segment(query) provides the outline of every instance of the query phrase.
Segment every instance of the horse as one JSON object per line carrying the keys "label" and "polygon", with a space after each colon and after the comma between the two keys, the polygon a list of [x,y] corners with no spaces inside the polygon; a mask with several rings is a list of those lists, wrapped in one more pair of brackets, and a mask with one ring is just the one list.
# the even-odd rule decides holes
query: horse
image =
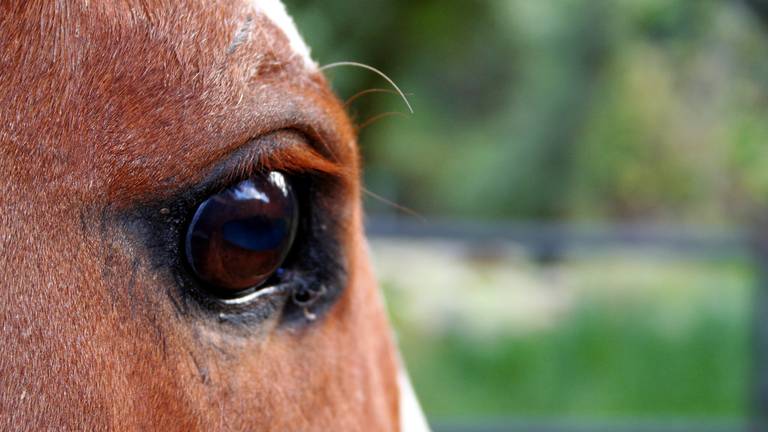
{"label": "horse", "polygon": [[427,429],[399,356],[371,267],[364,235],[356,130],[279,0],[73,1],[28,0],[0,2],[0,331],[0,430],[66,430],[419,431]]}

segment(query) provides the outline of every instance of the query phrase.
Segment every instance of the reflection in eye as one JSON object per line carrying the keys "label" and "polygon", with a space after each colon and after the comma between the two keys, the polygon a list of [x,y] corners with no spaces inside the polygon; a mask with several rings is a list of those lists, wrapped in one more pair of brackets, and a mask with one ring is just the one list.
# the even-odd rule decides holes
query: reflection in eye
{"label": "reflection in eye", "polygon": [[276,272],[290,251],[298,223],[298,204],[292,189],[283,174],[273,171],[265,175],[257,175],[215,194],[199,205],[186,234],[186,258],[194,273],[209,286],[213,293],[226,297],[235,297],[243,292],[260,286]]}

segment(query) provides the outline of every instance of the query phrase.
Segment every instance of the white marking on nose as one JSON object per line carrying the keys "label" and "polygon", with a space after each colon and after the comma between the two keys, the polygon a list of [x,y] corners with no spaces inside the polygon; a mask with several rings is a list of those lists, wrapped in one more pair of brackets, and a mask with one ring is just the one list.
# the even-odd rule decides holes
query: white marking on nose
{"label": "white marking on nose", "polygon": [[249,3],[258,11],[262,13],[269,19],[279,28],[280,28],[287,38],[294,53],[302,58],[306,67],[312,70],[316,70],[319,66],[311,59],[310,50],[299,33],[292,18],[289,16],[285,7],[281,0],[249,0]]}
{"label": "white marking on nose", "polygon": [[420,405],[413,390],[410,380],[407,374],[401,367],[398,373],[398,382],[400,397],[399,396],[400,416],[400,432],[429,432],[430,430]]}

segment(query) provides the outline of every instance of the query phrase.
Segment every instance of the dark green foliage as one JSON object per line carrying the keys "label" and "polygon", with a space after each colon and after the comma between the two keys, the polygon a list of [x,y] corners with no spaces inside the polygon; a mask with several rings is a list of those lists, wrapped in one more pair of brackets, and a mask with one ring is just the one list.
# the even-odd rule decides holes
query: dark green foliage
{"label": "dark green foliage", "polygon": [[[766,149],[746,163],[741,155],[754,150],[753,142],[766,142],[768,135],[753,127],[745,133],[742,126],[768,115],[768,61],[765,29],[745,3],[704,0],[660,1],[563,0],[558,2],[437,0],[415,2],[374,0],[364,2],[292,0],[287,2],[320,63],[349,60],[367,63],[388,73],[409,93],[417,114],[383,119],[362,131],[361,144],[366,162],[367,188],[422,214],[523,219],[650,219],[724,223],[741,213],[737,210],[765,201],[768,183],[761,181]],[[362,69],[339,69],[328,72],[341,98],[369,88],[386,87],[384,80]],[[397,96],[377,93],[359,98],[350,109],[360,124],[383,112],[406,110]],[[395,211],[373,199],[368,203],[371,211]]]}

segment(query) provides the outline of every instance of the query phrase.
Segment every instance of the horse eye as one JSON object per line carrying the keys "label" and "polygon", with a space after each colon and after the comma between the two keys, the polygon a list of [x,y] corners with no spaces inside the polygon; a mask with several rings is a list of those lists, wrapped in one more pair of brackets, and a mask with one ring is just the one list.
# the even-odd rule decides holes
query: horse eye
{"label": "horse eye", "polygon": [[257,175],[228,188],[210,197],[199,205],[187,230],[185,247],[187,260],[195,275],[208,285],[213,294],[225,297],[236,297],[265,283],[279,269],[289,252],[298,226],[298,203],[291,187],[283,174],[273,171],[266,174]]}

